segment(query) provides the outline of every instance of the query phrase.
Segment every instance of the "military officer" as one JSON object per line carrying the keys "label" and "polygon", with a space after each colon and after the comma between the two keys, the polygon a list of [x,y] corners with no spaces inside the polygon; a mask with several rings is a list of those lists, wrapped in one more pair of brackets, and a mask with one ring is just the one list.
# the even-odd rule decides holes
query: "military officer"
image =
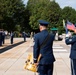
{"label": "military officer", "polygon": [[24,32],[23,31],[22,35],[24,39],[24,42],[26,42],[26,33]]}
{"label": "military officer", "polygon": [[67,45],[71,45],[71,47],[70,57],[71,61],[71,75],[76,75],[76,29],[75,27],[74,34],[72,37],[70,34],[66,34],[65,42]]}
{"label": "military officer", "polygon": [[10,42],[11,40],[11,44],[13,44],[14,32],[11,31],[10,35],[11,37]]}
{"label": "military officer", "polygon": [[2,46],[2,30],[0,30],[0,46]]}
{"label": "military officer", "polygon": [[[49,33],[47,30],[47,29],[49,22],[48,22],[44,20],[39,20],[39,26],[40,32],[34,35],[34,43],[35,41],[33,50],[34,60],[34,64],[39,67],[38,68],[39,75],[53,75],[53,68],[54,64],[53,64],[55,60],[53,53],[53,47],[52,49],[54,38],[55,38],[54,34],[50,34]],[[47,39],[47,35],[49,34],[50,37],[49,39],[44,46],[44,48],[43,46],[40,50],[41,43],[42,44],[45,39],[46,37]],[[39,64],[37,61],[40,54],[41,54],[41,56],[39,62]]]}
{"label": "military officer", "polygon": [[2,36],[2,42],[4,45],[5,41],[5,31],[3,29]]}

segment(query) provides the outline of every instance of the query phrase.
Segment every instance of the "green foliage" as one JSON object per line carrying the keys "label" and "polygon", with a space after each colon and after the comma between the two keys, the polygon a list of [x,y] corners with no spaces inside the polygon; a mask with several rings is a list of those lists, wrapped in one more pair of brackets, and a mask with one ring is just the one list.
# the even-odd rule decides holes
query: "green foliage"
{"label": "green foliage", "polygon": [[[0,3],[0,14],[1,12],[0,17],[0,27],[9,31],[14,31],[15,30],[15,26],[18,25],[20,25],[21,29],[24,25],[24,27],[28,27],[23,24],[27,24],[25,25],[29,24],[27,23],[28,21],[27,17],[28,19],[27,15],[26,11],[27,11],[25,7],[25,5],[24,5],[22,0],[1,0]],[[27,22],[25,21],[27,18]]]}
{"label": "green foliage", "polygon": [[20,32],[21,30],[21,29],[20,25],[16,25],[15,28],[16,31]]}
{"label": "green foliage", "polygon": [[50,22],[48,30],[51,30],[49,29],[54,27],[58,28],[59,35],[60,34],[62,33],[65,32],[65,28],[64,30],[62,20],[64,19],[65,21],[69,20],[71,22],[75,24],[76,22],[76,10],[71,7],[64,7],[62,10],[59,5],[59,4],[54,1],[56,0],[49,1],[51,0],[28,0],[28,2],[26,6],[24,5],[22,0],[0,0],[0,28],[2,28],[9,31],[16,31],[19,35],[19,32],[25,31],[28,32],[34,31],[35,32],[39,31],[38,28],[39,28],[38,25],[38,20],[43,19],[49,22]]}
{"label": "green foliage", "polygon": [[[50,26],[49,27],[52,26],[52,27],[57,27],[57,25],[59,25],[58,22],[59,21],[61,14],[60,14],[61,9],[59,6],[55,1],[50,2],[50,0],[46,0],[44,1],[44,0],[38,0],[38,1],[35,0],[35,1],[33,2],[33,0],[30,0],[28,1],[28,8],[30,10],[31,16],[30,16],[30,22],[29,23],[32,28],[32,29],[38,29],[38,21],[39,19],[43,19],[46,20],[50,22]],[[33,5],[31,4],[31,1],[33,2]],[[34,3],[35,2],[35,4]],[[32,6],[30,7],[30,6]]]}
{"label": "green foliage", "polygon": [[65,29],[63,27],[63,22],[62,24],[63,20],[63,19],[71,21],[73,23],[75,23],[76,21],[76,13],[75,9],[74,9],[70,7],[66,7],[63,9],[60,8],[59,4],[55,2],[55,0],[54,1],[46,0],[29,0],[27,5],[29,12],[30,10],[30,15],[29,20],[30,20],[29,24],[33,30],[39,29],[38,28],[38,20],[41,19],[48,20],[46,21],[50,22],[49,28],[48,29],[55,27],[58,28],[59,35],[60,34],[63,32],[66,32],[64,31]]}
{"label": "green foliage", "polygon": [[63,19],[68,20],[74,23],[76,22],[76,13],[75,9],[74,9],[71,7],[64,7],[66,8],[62,9],[62,18],[65,18]]}
{"label": "green foliage", "polygon": [[[43,13],[44,15],[44,19],[48,20],[50,23],[51,27],[58,27],[60,18],[61,16],[61,12],[60,14],[61,10],[58,4],[54,2],[50,2],[45,9]],[[48,11],[48,12],[47,13],[47,11]]]}
{"label": "green foliage", "polygon": [[15,37],[20,37],[20,32],[16,31],[15,32]]}

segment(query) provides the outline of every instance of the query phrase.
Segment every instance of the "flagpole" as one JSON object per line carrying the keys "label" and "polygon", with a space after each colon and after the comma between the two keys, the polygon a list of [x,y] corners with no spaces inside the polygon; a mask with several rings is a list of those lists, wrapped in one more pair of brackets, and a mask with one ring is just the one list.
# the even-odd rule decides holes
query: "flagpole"
{"label": "flagpole", "polygon": [[63,18],[63,26],[65,29],[67,35],[68,31],[68,30],[65,23],[65,20]]}

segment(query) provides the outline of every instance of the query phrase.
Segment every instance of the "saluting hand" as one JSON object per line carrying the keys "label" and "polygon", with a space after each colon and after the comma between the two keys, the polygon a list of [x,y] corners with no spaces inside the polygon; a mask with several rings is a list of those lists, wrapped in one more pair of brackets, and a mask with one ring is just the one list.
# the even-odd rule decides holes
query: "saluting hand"
{"label": "saluting hand", "polygon": [[76,33],[76,27],[74,30],[74,33]]}

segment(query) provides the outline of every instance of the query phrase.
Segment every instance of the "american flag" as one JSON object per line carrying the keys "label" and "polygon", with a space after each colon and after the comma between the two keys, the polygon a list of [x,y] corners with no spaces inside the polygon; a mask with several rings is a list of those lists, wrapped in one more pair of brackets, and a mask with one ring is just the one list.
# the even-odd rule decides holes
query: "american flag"
{"label": "american flag", "polygon": [[75,27],[76,26],[72,23],[68,21],[67,22],[67,29],[72,30],[74,31]]}

